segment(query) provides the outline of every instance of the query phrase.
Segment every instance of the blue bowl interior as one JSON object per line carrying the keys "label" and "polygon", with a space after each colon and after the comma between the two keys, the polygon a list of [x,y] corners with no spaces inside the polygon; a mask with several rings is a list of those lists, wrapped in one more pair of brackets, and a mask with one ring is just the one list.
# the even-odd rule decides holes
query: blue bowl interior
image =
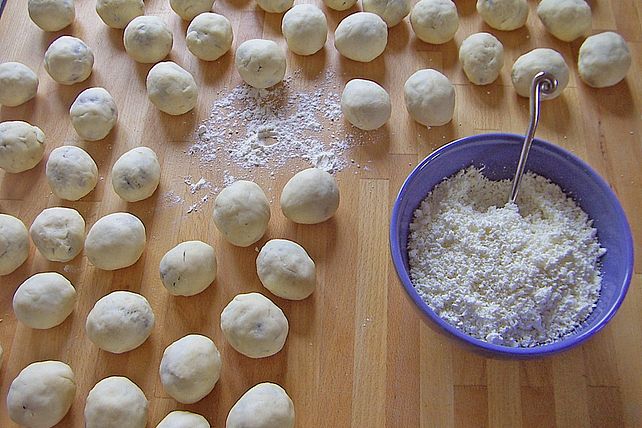
{"label": "blue bowl interior", "polygon": [[435,185],[458,171],[471,165],[482,168],[484,175],[493,180],[512,179],[516,169],[524,136],[509,134],[484,134],[457,140],[439,149],[422,161],[410,175],[402,187],[393,208],[390,235],[393,262],[403,285],[410,297],[424,314],[450,335],[493,354],[519,357],[538,356],[558,352],[580,343],[601,329],[614,314],[625,296],[631,277],[633,265],[633,245],[630,229],[624,213],[616,197],[604,180],[585,163],[570,153],[552,144],[536,139],[530,152],[526,169],[548,178],[559,186],[578,203],[594,222],[601,245],[608,251],[601,259],[602,289],[597,306],[588,319],[572,334],[554,343],[531,348],[513,348],[494,345],[471,337],[459,331],[442,320],[426,305],[415,291],[408,274],[409,268],[406,250],[410,224],[415,210]]}

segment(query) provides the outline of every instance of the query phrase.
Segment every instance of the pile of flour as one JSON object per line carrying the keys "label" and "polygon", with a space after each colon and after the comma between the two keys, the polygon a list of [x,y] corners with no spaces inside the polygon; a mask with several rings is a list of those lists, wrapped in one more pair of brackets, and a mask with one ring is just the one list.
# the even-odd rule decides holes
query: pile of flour
{"label": "pile of flour", "polygon": [[443,319],[465,333],[494,344],[516,347],[529,347],[552,342],[570,333],[590,315],[599,297],[601,282],[598,260],[607,251],[601,248],[590,219],[560,188],[543,177],[530,173],[524,176],[517,204],[506,204],[511,184],[509,180],[489,181],[477,168],[471,167],[437,185],[415,212],[408,243],[410,275],[415,288],[426,303]]}

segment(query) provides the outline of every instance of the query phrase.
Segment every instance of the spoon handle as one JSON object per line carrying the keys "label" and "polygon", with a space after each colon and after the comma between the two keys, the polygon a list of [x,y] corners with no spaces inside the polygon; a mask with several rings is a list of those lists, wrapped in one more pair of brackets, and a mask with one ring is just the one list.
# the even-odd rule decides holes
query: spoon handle
{"label": "spoon handle", "polygon": [[540,112],[540,100],[545,99],[553,93],[557,87],[558,83],[554,76],[550,73],[545,71],[541,71],[534,76],[530,90],[530,121],[527,133],[525,137],[516,172],[513,180],[512,187],[509,199],[509,203],[515,203],[526,165],[527,158],[530,150],[539,120]]}

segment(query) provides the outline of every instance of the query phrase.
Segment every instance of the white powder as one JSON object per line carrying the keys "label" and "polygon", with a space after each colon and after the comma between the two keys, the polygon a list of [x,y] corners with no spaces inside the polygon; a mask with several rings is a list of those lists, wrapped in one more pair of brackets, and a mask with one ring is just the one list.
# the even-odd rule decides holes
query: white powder
{"label": "white powder", "polygon": [[410,275],[416,289],[425,302],[443,319],[465,333],[494,344],[529,347],[552,342],[571,333],[589,316],[596,304],[601,286],[598,260],[607,251],[599,246],[594,227],[585,212],[556,185],[538,175],[527,173],[523,179],[517,204],[505,205],[510,189],[510,180],[490,181],[477,169],[471,167],[440,183],[427,197],[415,212],[408,243]]}
{"label": "white powder", "polygon": [[300,160],[331,173],[337,172],[349,165],[344,156],[345,151],[367,140],[376,141],[376,133],[367,134],[348,125],[348,130],[342,118],[338,89],[333,73],[329,72],[313,81],[310,89],[295,87],[303,80],[297,71],[282,83],[268,89],[257,89],[244,84],[236,87],[213,103],[209,118],[197,128],[194,144],[188,149],[188,154],[199,158],[200,163],[213,167],[225,168],[226,175],[250,179],[251,173],[256,170],[268,171],[270,177],[282,171],[285,166],[292,164],[292,169],[288,174],[301,169]]}

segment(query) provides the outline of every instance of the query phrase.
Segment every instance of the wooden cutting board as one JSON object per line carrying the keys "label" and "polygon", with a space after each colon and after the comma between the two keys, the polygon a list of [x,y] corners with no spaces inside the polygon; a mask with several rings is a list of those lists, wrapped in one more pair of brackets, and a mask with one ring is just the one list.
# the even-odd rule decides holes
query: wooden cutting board
{"label": "wooden cutting board", "polygon": [[[505,427],[642,426],[642,219],[642,125],[642,3],[634,0],[592,0],[594,32],[613,29],[624,35],[632,51],[633,65],[625,81],[612,88],[595,90],[583,85],[577,76],[576,57],[581,42],[562,43],[548,35],[534,13],[535,1],[526,27],[512,32],[491,31],[476,14],[473,0],[457,1],[461,22],[455,40],[440,46],[427,45],[415,39],[408,20],[391,29],[386,53],[369,65],[341,59],[332,44],[332,33],[340,19],[358,9],[338,13],[325,8],[331,32],[324,50],[309,58],[288,54],[289,71],[302,70],[296,81],[302,87],[314,88],[320,71],[333,70],[339,90],[351,77],[373,78],[389,90],[394,106],[389,125],[345,156],[355,162],[338,174],[342,200],[337,216],[322,225],[299,226],[287,221],[274,201],[269,231],[257,246],[274,237],[293,239],[303,245],[318,264],[318,288],[311,298],[297,303],[274,298],[290,320],[290,332],[285,350],[270,358],[254,361],[235,352],[224,340],[219,327],[221,309],[238,293],[263,290],[255,272],[256,248],[236,248],[223,241],[211,218],[212,199],[196,212],[187,213],[187,203],[169,204],[162,198],[172,191],[188,202],[192,196],[183,181],[184,176],[203,177],[220,187],[224,180],[220,170],[204,168],[184,153],[199,122],[207,117],[212,102],[240,83],[231,52],[212,64],[198,61],[185,49],[185,24],[170,10],[167,0],[147,0],[146,13],[161,16],[174,30],[174,47],[169,58],[192,72],[200,88],[198,108],[177,118],[162,114],[148,102],[143,81],[150,66],[133,62],[123,50],[122,32],[107,28],[96,15],[93,1],[76,1],[76,23],[57,34],[43,33],[28,19],[25,0],[9,1],[0,20],[0,62],[21,61],[36,71],[41,81],[37,98],[18,108],[0,108],[0,120],[26,120],[42,128],[47,136],[47,153],[63,144],[79,144],[96,159],[101,179],[95,190],[79,202],[61,201],[51,194],[44,176],[44,161],[31,171],[13,175],[0,172],[0,211],[21,218],[28,227],[42,208],[63,205],[79,210],[89,226],[106,213],[127,210],[140,217],[146,225],[148,242],[144,256],[131,268],[110,272],[94,269],[82,255],[67,264],[47,262],[33,247],[26,263],[11,275],[0,278],[0,344],[6,349],[0,375],[0,427],[12,427],[4,404],[9,385],[20,370],[33,361],[57,358],[70,364],[75,371],[78,388],[74,405],[59,426],[82,427],[85,396],[98,380],[110,375],[126,375],[140,386],[149,400],[149,427],[153,427],[172,409],[189,409],[205,415],[213,426],[223,428],[228,410],[247,389],[263,380],[283,384],[295,403],[297,427]],[[622,308],[606,329],[586,344],[565,354],[541,360],[524,362],[486,359],[461,349],[425,326],[404,296],[390,262],[387,234],[390,210],[399,187],[414,165],[431,151],[456,138],[490,131],[525,132],[528,116],[528,101],[516,96],[510,82],[510,68],[517,56],[533,48],[547,46],[560,51],[571,68],[571,82],[561,98],[546,103],[537,136],[565,147],[586,160],[609,181],[627,211],[635,236],[638,257],[632,286]],[[187,406],[175,403],[162,389],[157,371],[164,347],[183,335],[196,332],[212,337],[222,353],[222,376],[213,392],[199,403]],[[136,290],[149,298],[157,323],[149,340],[140,348],[119,356],[101,351],[84,334],[85,317],[97,299],[116,289]],[[45,271],[63,272],[77,288],[80,297],[75,311],[63,324],[51,330],[35,331],[17,323],[11,305],[13,292],[29,275]],[[164,253],[180,241],[198,239],[215,245],[219,264],[217,282],[197,298],[170,297],[159,281],[158,264]],[[416,69],[431,67],[442,71],[456,84],[457,106],[452,123],[428,130],[410,120],[403,104],[403,83]],[[160,188],[151,199],[127,205],[110,189],[110,167],[120,154],[141,144],[155,149],[163,167]],[[121,112],[117,128],[103,142],[80,142],[69,121],[68,108],[81,89],[102,85],[112,93]],[[475,87],[466,80],[457,59],[457,47],[466,36],[477,31],[490,31],[498,36],[506,48],[506,63],[498,81],[487,87]],[[91,79],[70,87],[55,84],[43,69],[43,53],[51,41],[64,33],[80,37],[93,49],[96,59]],[[234,26],[235,46],[246,39],[264,37],[286,46],[280,34],[281,15],[265,14],[250,0],[218,0],[213,9],[229,18]],[[290,170],[272,177],[259,169],[252,173],[275,202]]]}

